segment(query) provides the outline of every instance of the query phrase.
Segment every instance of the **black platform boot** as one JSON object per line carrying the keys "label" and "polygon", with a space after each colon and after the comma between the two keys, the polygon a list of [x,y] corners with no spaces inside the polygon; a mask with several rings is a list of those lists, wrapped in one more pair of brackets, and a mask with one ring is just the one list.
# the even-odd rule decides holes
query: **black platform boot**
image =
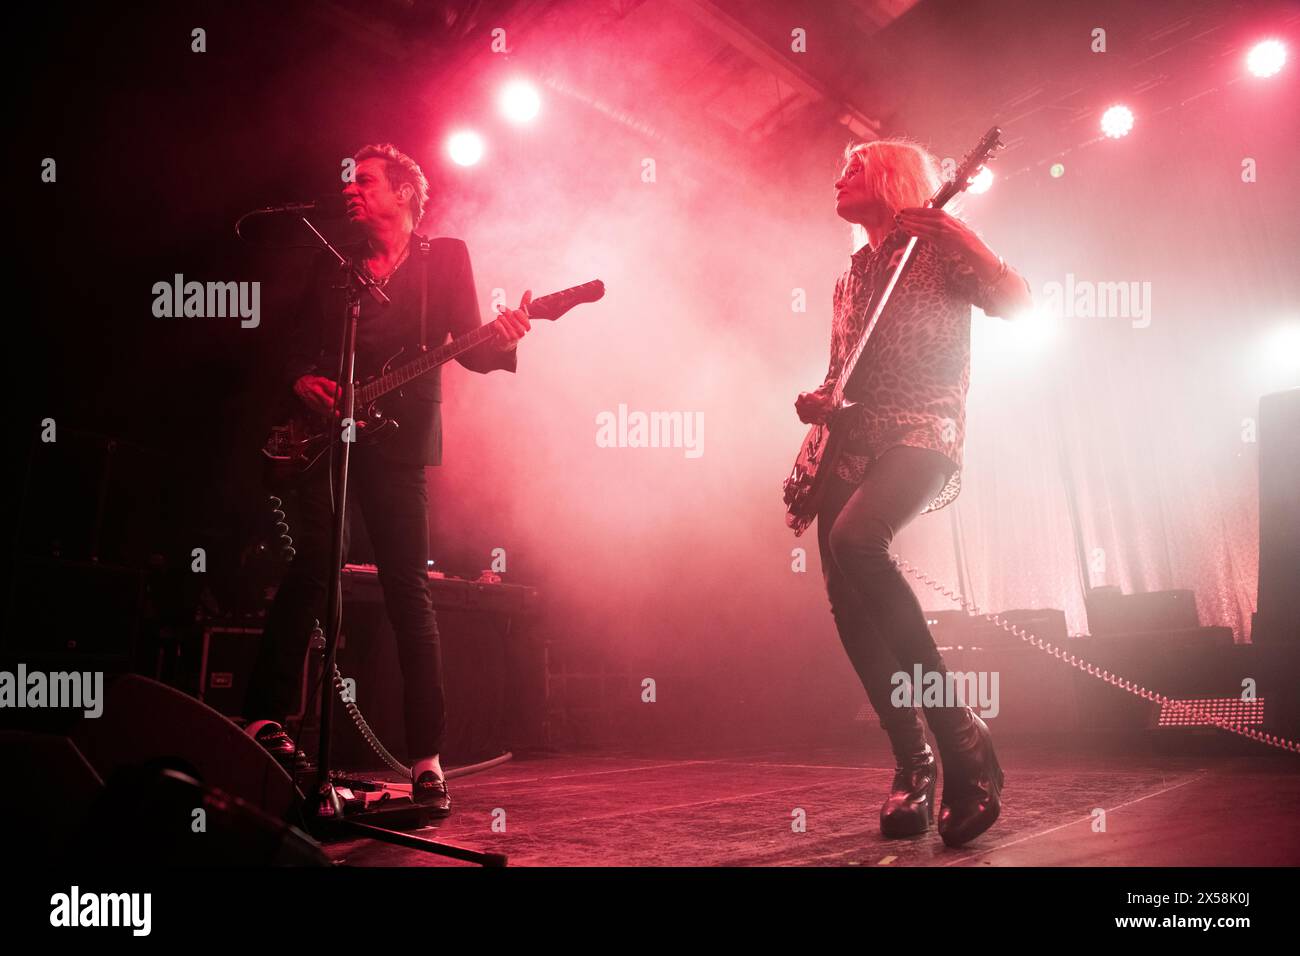
{"label": "black platform boot", "polygon": [[990,828],[999,816],[1004,775],[998,763],[988,727],[969,707],[962,707],[938,720],[926,712],[939,749],[943,768],[944,783],[938,825],[939,832],[945,844],[955,847],[967,843]]}
{"label": "black platform boot", "polygon": [[926,740],[924,727],[915,709],[909,709],[910,720],[900,721],[897,726],[885,727],[896,761],[896,769],[890,793],[880,810],[880,827],[883,837],[892,838],[920,835],[927,831],[934,819],[934,798],[939,765]]}

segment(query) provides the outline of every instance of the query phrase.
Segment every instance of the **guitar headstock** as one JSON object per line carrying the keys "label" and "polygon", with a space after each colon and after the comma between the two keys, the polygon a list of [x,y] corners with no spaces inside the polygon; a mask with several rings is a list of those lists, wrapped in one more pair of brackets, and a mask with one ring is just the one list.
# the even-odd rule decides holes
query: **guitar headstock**
{"label": "guitar headstock", "polygon": [[1001,133],[1000,127],[992,126],[974,147],[964,156],[951,181],[944,184],[932,199],[930,204],[934,208],[941,208],[955,196],[968,188],[981,167],[994,159],[993,153],[1004,146],[1000,139]]}
{"label": "guitar headstock", "polygon": [[530,302],[528,307],[529,317],[551,320],[557,319],[577,305],[597,301],[605,295],[605,286],[601,280],[593,280],[588,282],[541,297]]}

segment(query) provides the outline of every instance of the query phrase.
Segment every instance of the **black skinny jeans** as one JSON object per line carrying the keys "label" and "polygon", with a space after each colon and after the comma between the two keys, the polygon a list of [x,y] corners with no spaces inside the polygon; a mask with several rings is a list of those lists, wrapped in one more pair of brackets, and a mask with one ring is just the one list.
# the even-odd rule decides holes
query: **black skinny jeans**
{"label": "black skinny jeans", "polygon": [[[916,707],[896,707],[891,703],[892,675],[901,670],[911,678],[918,662],[925,672],[947,673],[915,594],[889,556],[890,541],[942,490],[954,466],[937,451],[898,445],[884,452],[868,469],[862,483],[855,488],[833,475],[818,513],[818,540],[827,592],[840,639],[886,732],[917,726]],[[952,708],[924,708],[931,729],[939,731],[954,726],[958,711]]]}
{"label": "black skinny jeans", "polygon": [[[413,760],[440,753],[446,727],[439,634],[428,588],[428,504],[424,465],[399,464],[376,456],[375,449],[359,446],[350,455],[349,497],[352,507],[359,506],[373,545],[386,609],[397,640],[403,680],[408,749]],[[283,720],[298,701],[303,657],[314,620],[326,621],[324,610],[332,530],[331,506],[327,462],[321,462],[311,480],[298,492],[298,516],[291,531],[297,553],[279,588],[267,623],[244,711],[249,718]],[[349,530],[345,524],[344,553],[346,561]]]}

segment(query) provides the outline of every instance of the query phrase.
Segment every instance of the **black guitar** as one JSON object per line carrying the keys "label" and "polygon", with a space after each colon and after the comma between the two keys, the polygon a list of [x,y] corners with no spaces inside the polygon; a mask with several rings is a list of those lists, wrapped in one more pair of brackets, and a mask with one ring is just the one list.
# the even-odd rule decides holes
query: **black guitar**
{"label": "black guitar", "polygon": [[[834,428],[835,421],[855,403],[844,402],[844,392],[878,320],[887,305],[909,262],[919,238],[912,236],[876,302],[870,318],[855,349],[845,362],[831,392],[832,413],[826,423],[812,426],[805,438],[790,474],[783,486],[787,512],[786,523],[798,536],[803,533],[816,517],[829,475],[842,441],[842,434]],[[990,159],[993,151],[1001,147],[999,127],[992,127],[963,159],[951,181],[944,184],[927,203],[928,208],[942,208],[955,196],[966,190],[980,167]]]}
{"label": "black guitar", "polygon": [[[404,385],[493,337],[495,320],[437,348],[418,353],[411,359],[404,348],[385,363],[379,374],[355,385],[354,428],[349,431],[349,440],[370,443],[397,431],[400,423],[384,414],[381,399],[400,390]],[[289,488],[302,481],[325,457],[337,426],[299,405],[284,423],[273,426],[262,450],[267,485],[273,489]],[[598,301],[606,290],[599,279],[530,301],[528,309],[530,319],[557,320],[577,305]]]}

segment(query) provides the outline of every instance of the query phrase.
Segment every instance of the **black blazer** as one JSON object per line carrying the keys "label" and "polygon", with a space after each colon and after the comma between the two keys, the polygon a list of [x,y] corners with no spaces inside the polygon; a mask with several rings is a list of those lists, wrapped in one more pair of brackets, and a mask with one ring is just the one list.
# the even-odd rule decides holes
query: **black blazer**
{"label": "black blazer", "polygon": [[[363,293],[357,336],[356,378],[361,381],[377,373],[400,349],[407,349],[396,365],[417,354],[420,334],[420,295],[421,257],[416,246],[421,237],[412,234],[412,252],[383,287],[392,302],[385,308]],[[338,270],[331,256],[323,252],[316,260],[296,318],[296,333],[285,371],[289,388],[303,374],[318,374],[333,379],[337,373],[344,295],[330,286],[338,284]],[[482,325],[468,249],[461,239],[441,237],[430,240],[427,267],[428,292],[425,343],[431,349]],[[440,464],[442,459],[441,367],[402,387],[401,396],[391,395],[380,401],[385,413],[400,423],[396,433],[368,450],[402,463]],[[499,369],[516,372],[518,352],[497,350],[488,342],[456,357],[463,366],[480,374]],[[346,254],[361,255],[363,244],[341,249]]]}

